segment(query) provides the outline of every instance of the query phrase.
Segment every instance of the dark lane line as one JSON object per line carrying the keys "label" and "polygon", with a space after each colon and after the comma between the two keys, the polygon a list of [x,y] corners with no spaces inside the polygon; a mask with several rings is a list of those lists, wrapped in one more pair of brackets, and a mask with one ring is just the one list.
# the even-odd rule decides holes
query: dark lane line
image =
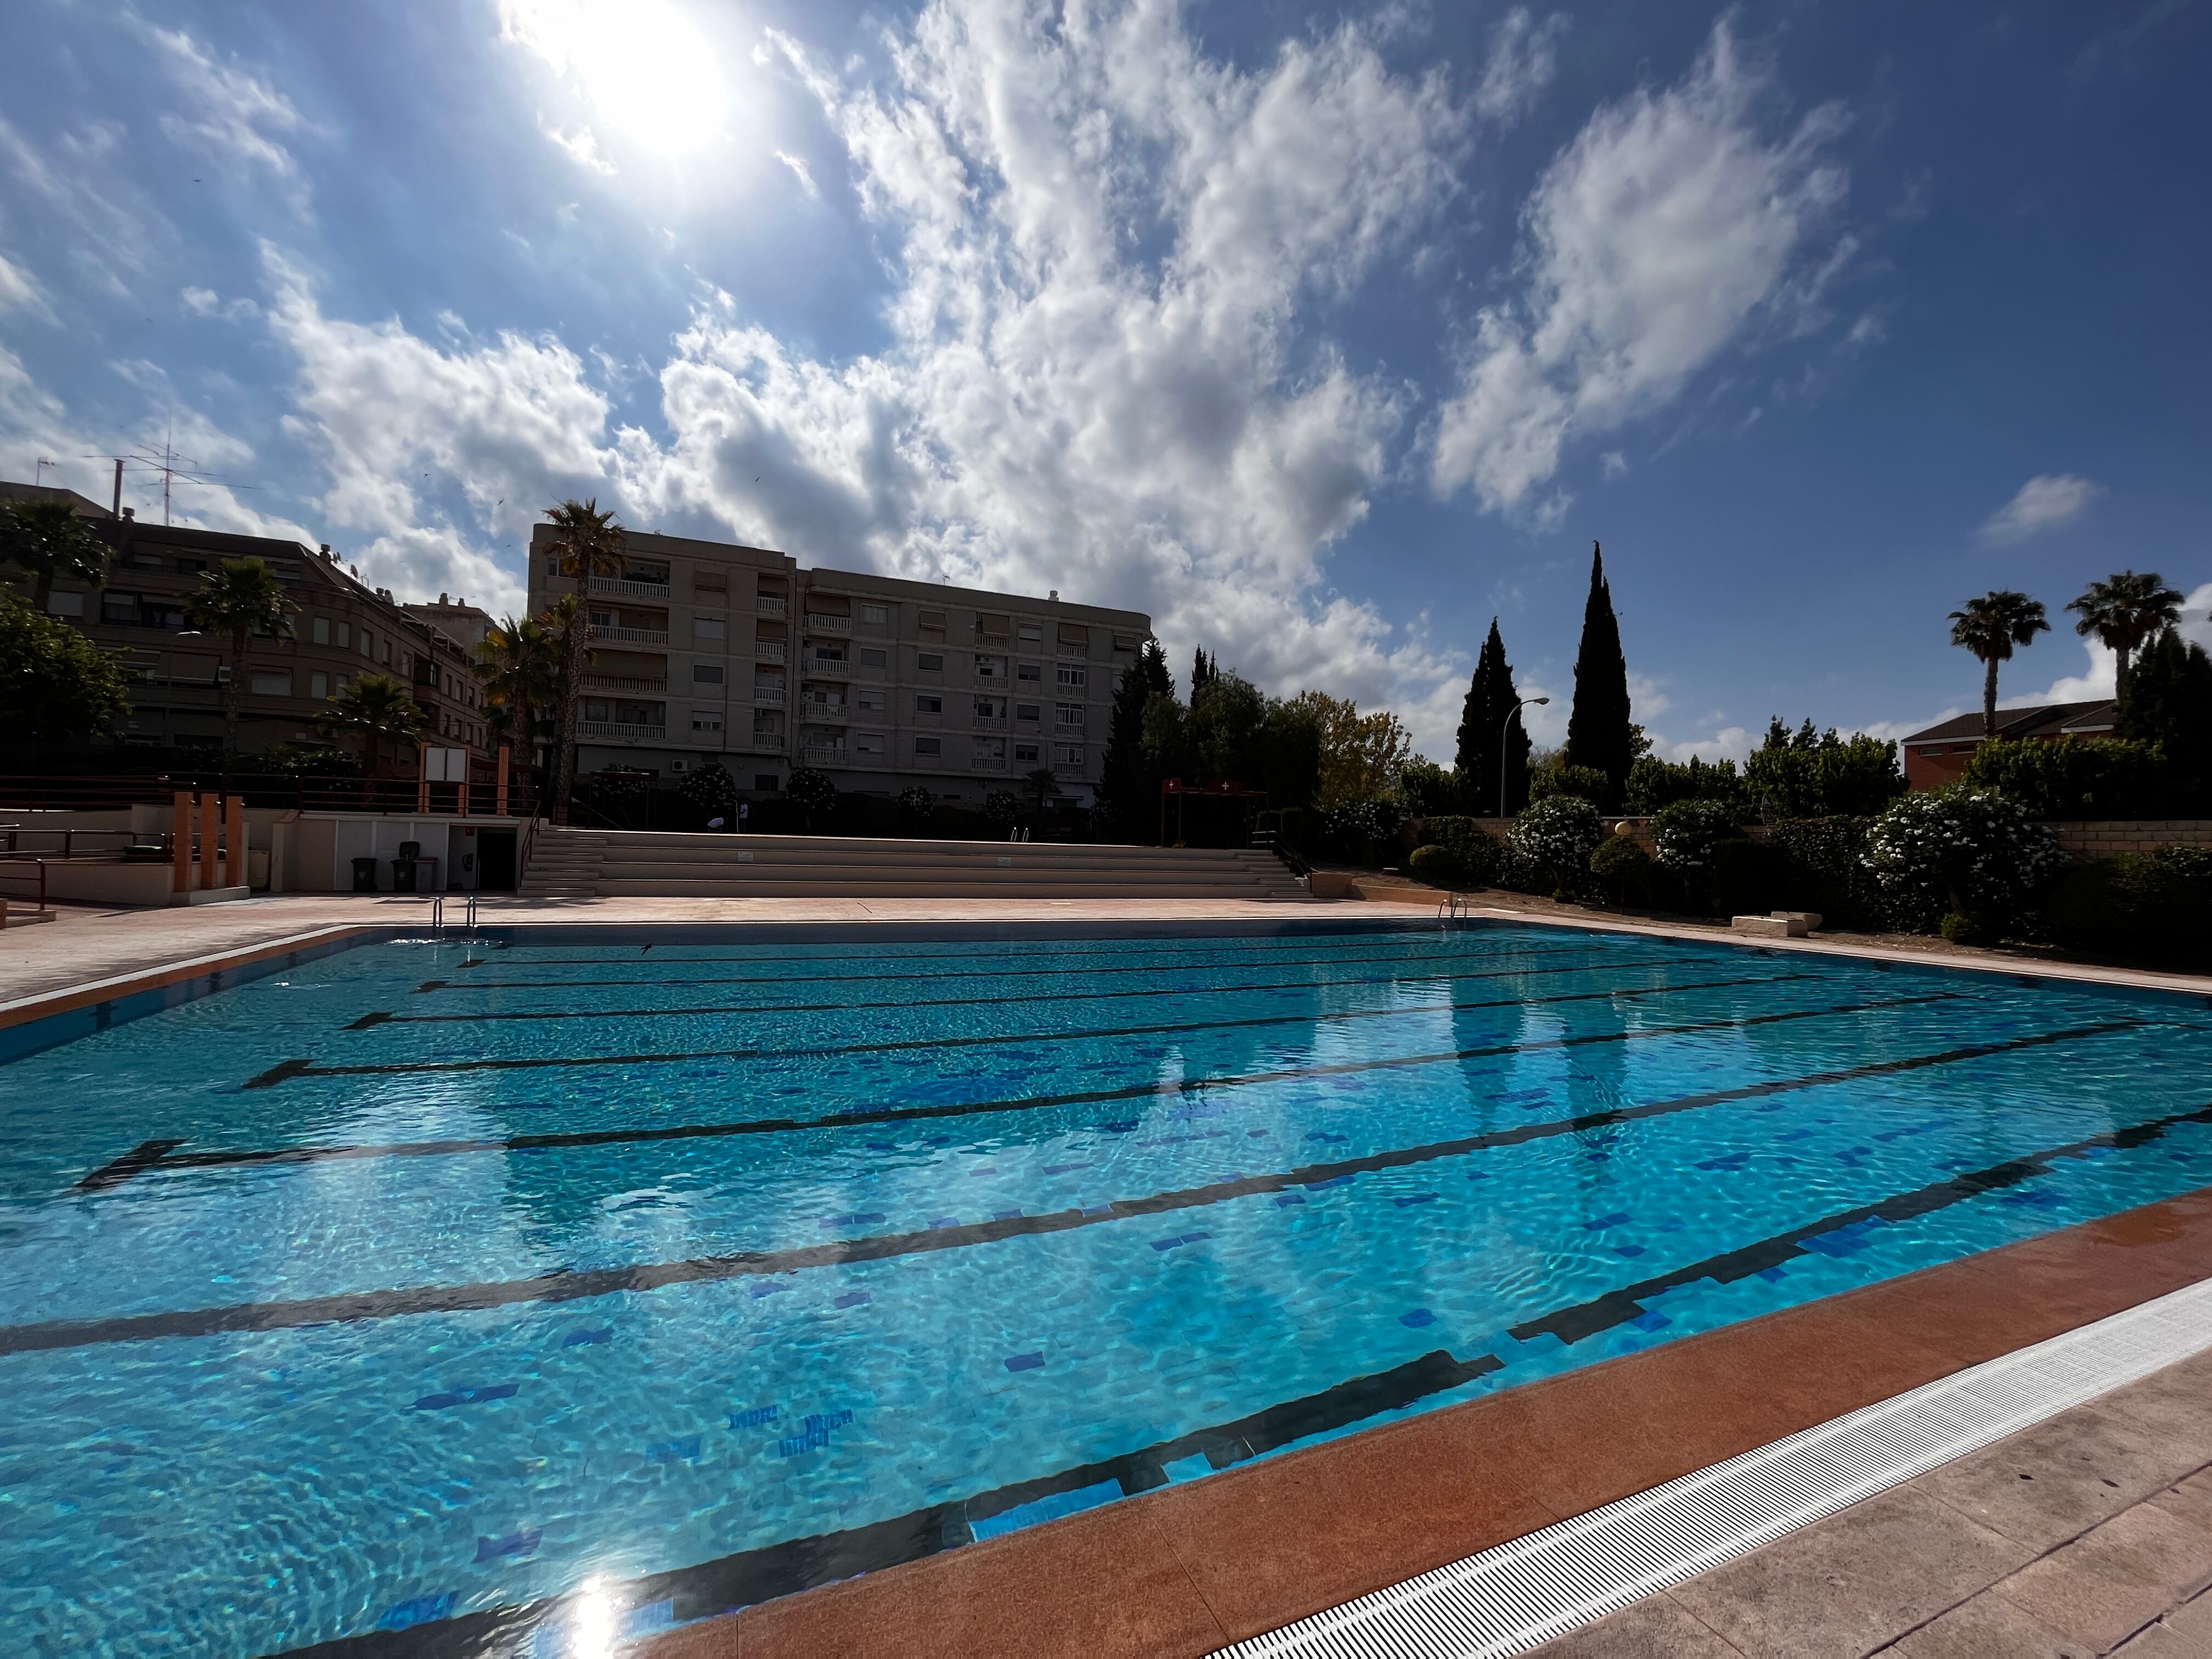
{"label": "dark lane line", "polygon": [[436,1312],[471,1311],[520,1304],[557,1303],[697,1283],[799,1272],[813,1267],[878,1261],[1071,1231],[1131,1217],[1158,1215],[1491,1149],[1702,1107],[2139,1028],[2141,1022],[2124,1021],[1703,1094],[1343,1160],[1310,1164],[1278,1174],[1239,1177],[1141,1198],[1036,1215],[1014,1215],[954,1226],[829,1241],[821,1244],[586,1270],[560,1270],[524,1279],[426,1286],[115,1317],[0,1327],[0,1354],[160,1338],[279,1329]]}
{"label": "dark lane line", "polygon": [[[620,1613],[666,1600],[675,1623],[686,1623],[940,1553],[974,1541],[973,1525],[1042,1499],[1115,1483],[1124,1497],[1166,1486],[1168,1464],[1202,1454],[1214,1470],[1427,1400],[1504,1368],[1499,1357],[1486,1352],[1463,1359],[1441,1348],[1386,1370],[1350,1379],[1310,1395],[1141,1449],[875,1522],[752,1549],[596,1589]],[[1882,1219],[1907,1219],[2048,1173],[2051,1162],[2099,1148],[2142,1146],[2186,1122],[2212,1122],[2212,1105],[2045,1151],[1836,1216],[1683,1268],[1673,1279],[1734,1282],[1741,1259],[1771,1253],[1778,1261],[1802,1254],[1803,1240],[1856,1224],[1893,1205],[1905,1208]],[[289,1650],[296,1659],[467,1659],[491,1651],[520,1650],[530,1633],[574,1600],[573,1593],[525,1604],[485,1609],[398,1632],[373,1632]],[[1583,1310],[1568,1308],[1514,1328],[1513,1334],[1554,1330]],[[1613,1325],[1643,1311],[1623,1307]]]}
{"label": "dark lane line", "polygon": [[[411,1017],[380,1010],[362,1016],[342,1029],[363,1031],[382,1024],[471,1024],[505,1021],[592,1019],[753,1013],[791,1013],[975,1006],[978,999],[972,995],[933,1000],[903,999],[867,1002],[731,1005],[655,1009],[583,1009],[569,1011],[526,1011]],[[1711,953],[1693,957],[1657,957],[1627,963],[1576,963],[1525,969],[1495,969],[1458,974],[1389,975],[1352,979],[1305,980],[1237,986],[1152,988],[1083,993],[1083,1002],[1116,999],[1229,995],[1283,990],[1325,990],[1413,982],[1456,982],[1711,963]],[[994,1008],[1032,1002],[1065,1003],[1069,994],[1058,991],[989,999]]]}
{"label": "dark lane line", "polygon": [[[1317,1024],[1526,1006],[1766,985],[1826,977],[1816,973],[1801,972],[1646,988],[1607,988],[1545,998],[1515,997],[1458,1004],[1429,1004],[1331,1012],[1295,1012],[1279,1014],[1061,1031],[993,1032],[970,1036],[933,1036],[869,1043],[707,1051],[645,1057],[659,1063],[685,1060],[731,1058],[755,1061],[832,1058],[850,1055],[1040,1044]],[[634,1063],[639,1056],[556,1056],[491,1057],[471,1060],[374,1062],[325,1066],[307,1060],[289,1060],[246,1082],[246,1089],[299,1079],[413,1074],[551,1066],[586,1066]]]}
{"label": "dark lane line", "polygon": [[[885,947],[882,960],[917,964],[989,957],[1007,961],[1029,961],[1109,955],[1115,957],[1201,956],[1234,952],[1255,961],[1336,939],[1355,948],[1375,949],[1398,943],[1411,950],[1438,943],[1436,929],[1370,928],[1284,934],[1261,939],[1241,935],[1195,935],[1175,940],[1153,937],[1127,941],[1103,939],[1090,942],[1091,949],[1055,948],[1030,951],[1008,948],[1006,941],[981,940],[947,941],[942,953],[910,953]],[[810,956],[626,956],[505,957],[497,964],[516,968],[611,965],[671,965],[820,963],[850,961],[851,945],[822,947],[826,954]],[[472,957],[459,965],[465,969],[494,964],[491,958]],[[541,950],[586,947],[524,946],[508,949]],[[1543,945],[1547,951],[1589,946]]]}
{"label": "dark lane line", "polygon": [[[1257,971],[1277,965],[1322,965],[1346,962],[1363,963],[1386,962],[1437,963],[1510,957],[1522,958],[1563,955],[1586,946],[1502,952],[1460,950],[1413,957],[1403,953],[1354,957],[1344,952],[1304,958],[1276,958],[1248,963],[1170,963],[1152,967],[1096,967],[1023,970],[1016,969],[811,975],[714,976],[673,979],[659,976],[585,980],[484,981],[459,985],[443,980],[425,981],[416,994],[433,988],[465,990],[590,988],[671,985],[792,984],[795,980],[810,985],[873,981],[963,979],[1031,979],[1072,976],[1096,978],[1136,974],[1164,974],[1206,970]],[[1606,957],[1594,959],[1609,963],[1624,959]]]}
{"label": "dark lane line", "polygon": [[[538,1150],[766,1133],[1023,1110],[1150,1097],[1169,1092],[1155,1083],[1117,1090],[838,1113],[810,1119],[755,1119],[696,1125],[552,1133],[436,1141],[211,1151],[171,1156],[166,1150],[186,1144],[180,1140],[143,1143],[80,1180],[75,1190],[99,1190],[143,1173],[253,1164],[307,1163],[328,1159],[400,1156],[438,1156],[495,1152]],[[1470,1048],[1445,1054],[1392,1058],[1238,1076],[1187,1078],[1172,1091],[1182,1093],[1390,1066],[1548,1048],[1565,1045],[1724,1029],[1845,1012],[1875,1011],[1949,1000],[1949,993],[1825,1009],[1796,1011],[1697,1025],[1630,1029],[1620,1032]],[[1538,1001],[1572,1001],[1591,997],[1656,994],[1609,992],[1462,1005],[1463,1008],[1524,1006]],[[1440,1007],[1397,1012],[1436,1012]]]}

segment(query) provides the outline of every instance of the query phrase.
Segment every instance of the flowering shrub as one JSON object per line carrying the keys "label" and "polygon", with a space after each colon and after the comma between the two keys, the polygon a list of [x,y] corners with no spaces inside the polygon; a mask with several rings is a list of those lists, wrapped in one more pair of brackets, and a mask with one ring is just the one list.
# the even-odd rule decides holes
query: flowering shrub
{"label": "flowering shrub", "polygon": [[1018,798],[1009,791],[1000,789],[988,792],[982,804],[984,814],[993,823],[1003,828],[1012,824],[1019,816],[1021,808]]}
{"label": "flowering shrub", "polygon": [[1651,826],[1658,862],[1685,877],[1707,872],[1712,865],[1714,848],[1720,842],[1741,836],[1739,811],[1733,803],[1712,799],[1687,799],[1664,806],[1652,817]]}
{"label": "flowering shrub", "polygon": [[1864,860],[1879,884],[1895,923],[1916,931],[1992,938],[2019,920],[2034,893],[2058,873],[2063,861],[2051,826],[2034,820],[2019,804],[1997,791],[1958,785],[1941,790],[1904,796],[1882,811],[1868,833]]}
{"label": "flowering shrub", "polygon": [[1557,891],[1571,893],[1581,890],[1590,880],[1589,860],[1603,837],[1603,824],[1597,809],[1589,800],[1559,793],[1534,803],[1516,817],[1509,842],[1516,860]]}
{"label": "flowering shrub", "polygon": [[1505,849],[1503,842],[1486,830],[1479,819],[1463,816],[1441,815],[1426,818],[1420,832],[1428,842],[1449,849],[1458,860],[1466,879],[1477,887],[1496,882],[1504,862]]}
{"label": "flowering shrub", "polygon": [[1355,858],[1367,854],[1370,850],[1394,843],[1408,817],[1403,805],[1392,797],[1379,796],[1346,803],[1326,814],[1325,832],[1331,842]]}
{"label": "flowering shrub", "polygon": [[926,822],[934,815],[936,799],[927,788],[915,785],[902,792],[896,799],[902,815],[916,822]]}

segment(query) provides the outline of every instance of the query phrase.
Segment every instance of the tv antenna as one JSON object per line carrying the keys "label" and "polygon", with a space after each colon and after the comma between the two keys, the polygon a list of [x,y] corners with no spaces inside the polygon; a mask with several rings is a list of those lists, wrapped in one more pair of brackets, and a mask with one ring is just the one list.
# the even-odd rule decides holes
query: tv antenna
{"label": "tv antenna", "polygon": [[171,524],[173,491],[178,484],[225,488],[235,490],[254,490],[261,487],[240,483],[205,471],[199,463],[177,451],[167,437],[158,448],[150,445],[136,446],[125,455],[83,457],[112,461],[115,468],[113,511],[118,517],[121,516],[123,482],[126,468],[161,475],[164,526]]}

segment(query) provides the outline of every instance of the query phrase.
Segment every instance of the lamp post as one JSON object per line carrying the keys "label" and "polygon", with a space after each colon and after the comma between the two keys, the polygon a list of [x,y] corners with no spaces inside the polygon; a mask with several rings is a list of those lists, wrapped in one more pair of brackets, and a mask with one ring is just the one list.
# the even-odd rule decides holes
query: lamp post
{"label": "lamp post", "polygon": [[1506,734],[1522,708],[1531,705],[1547,705],[1550,700],[1548,696],[1537,696],[1521,699],[1509,714],[1501,726],[1500,771],[1500,820],[1506,818],[1507,769]]}

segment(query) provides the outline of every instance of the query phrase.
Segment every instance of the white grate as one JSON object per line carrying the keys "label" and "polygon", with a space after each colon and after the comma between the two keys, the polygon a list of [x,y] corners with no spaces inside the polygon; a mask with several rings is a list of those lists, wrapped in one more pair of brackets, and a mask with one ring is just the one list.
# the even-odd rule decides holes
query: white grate
{"label": "white grate", "polygon": [[1219,1659],[1462,1659],[1515,1655],[1757,1548],[1803,1525],[2212,1346],[2212,1280],[2209,1280],[1848,1414],[1774,1443],[1223,1650]]}

